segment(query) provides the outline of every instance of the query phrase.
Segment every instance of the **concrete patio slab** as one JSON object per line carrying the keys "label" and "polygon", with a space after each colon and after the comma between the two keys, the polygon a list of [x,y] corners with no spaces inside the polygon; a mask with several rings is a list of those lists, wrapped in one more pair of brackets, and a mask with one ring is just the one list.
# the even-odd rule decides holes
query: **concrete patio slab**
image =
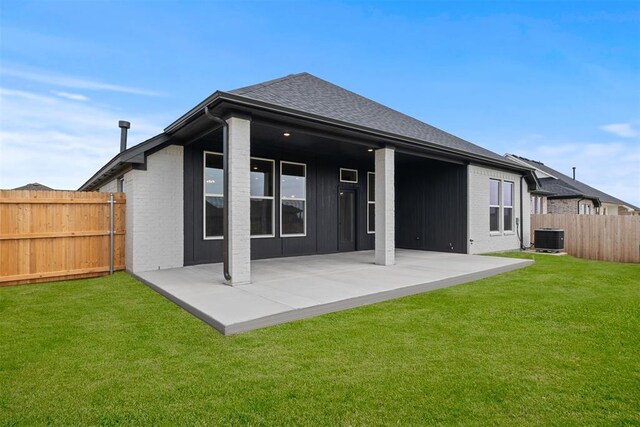
{"label": "concrete patio slab", "polygon": [[233,287],[223,284],[222,264],[209,264],[139,273],[135,276],[152,288],[224,334],[229,335],[286,322],[468,282],[530,265],[533,261],[508,258],[396,249],[396,265],[382,266],[374,264],[373,251],[365,251],[260,260],[252,261],[252,284]]}

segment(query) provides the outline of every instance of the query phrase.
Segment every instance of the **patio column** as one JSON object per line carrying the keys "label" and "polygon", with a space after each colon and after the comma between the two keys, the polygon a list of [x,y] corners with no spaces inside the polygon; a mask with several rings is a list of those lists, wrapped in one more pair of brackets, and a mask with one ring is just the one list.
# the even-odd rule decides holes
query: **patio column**
{"label": "patio column", "polygon": [[393,148],[376,149],[375,156],[375,263],[379,265],[391,265],[395,264],[395,186],[394,180],[395,170],[395,153]]}
{"label": "patio column", "polygon": [[229,285],[249,284],[251,280],[250,245],[250,160],[250,119],[246,117],[233,115],[225,119],[228,125],[228,153],[227,151],[228,173],[228,204],[228,236],[229,244],[228,248],[229,270],[232,279],[226,281]]}

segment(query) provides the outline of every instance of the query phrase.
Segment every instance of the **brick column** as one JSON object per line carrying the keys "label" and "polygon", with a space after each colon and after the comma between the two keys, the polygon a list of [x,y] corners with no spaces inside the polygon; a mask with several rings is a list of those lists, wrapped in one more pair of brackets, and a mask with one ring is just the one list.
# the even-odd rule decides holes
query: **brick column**
{"label": "brick column", "polygon": [[237,116],[226,118],[228,125],[228,136],[229,140],[228,147],[229,187],[228,202],[229,226],[229,272],[232,279],[226,283],[232,285],[251,283],[250,243],[250,119]]}
{"label": "brick column", "polygon": [[375,263],[381,265],[391,265],[395,264],[395,170],[394,150],[390,148],[376,149],[375,156]]}

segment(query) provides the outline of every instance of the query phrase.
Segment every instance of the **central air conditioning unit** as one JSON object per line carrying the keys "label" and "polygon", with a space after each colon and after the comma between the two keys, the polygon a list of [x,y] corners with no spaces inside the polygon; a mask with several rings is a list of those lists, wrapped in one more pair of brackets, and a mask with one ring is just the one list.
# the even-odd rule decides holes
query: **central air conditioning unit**
{"label": "central air conditioning unit", "polygon": [[556,228],[543,228],[534,230],[534,243],[536,251],[555,252],[553,253],[564,251],[564,230]]}

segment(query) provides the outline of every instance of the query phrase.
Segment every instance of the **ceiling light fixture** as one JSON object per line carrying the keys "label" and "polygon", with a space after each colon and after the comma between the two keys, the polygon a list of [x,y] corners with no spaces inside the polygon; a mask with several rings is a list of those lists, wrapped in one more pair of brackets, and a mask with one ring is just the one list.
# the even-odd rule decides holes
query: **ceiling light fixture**
{"label": "ceiling light fixture", "polygon": [[374,150],[373,148],[370,148],[366,151],[371,152],[375,151]]}
{"label": "ceiling light fixture", "polygon": [[284,131],[283,136],[288,137],[291,135],[289,132],[285,132]]}

